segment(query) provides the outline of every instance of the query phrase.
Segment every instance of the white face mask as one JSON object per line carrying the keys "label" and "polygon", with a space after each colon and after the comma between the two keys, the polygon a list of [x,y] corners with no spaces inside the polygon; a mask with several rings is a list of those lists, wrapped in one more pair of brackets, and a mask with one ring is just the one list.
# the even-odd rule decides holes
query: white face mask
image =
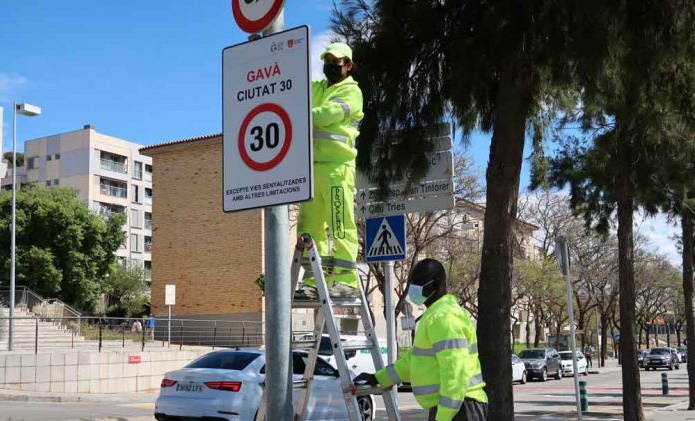
{"label": "white face mask", "polygon": [[418,305],[423,305],[427,300],[430,296],[424,296],[423,291],[424,287],[434,282],[433,280],[428,282],[421,286],[412,284],[410,285],[408,293],[408,297],[413,304]]}

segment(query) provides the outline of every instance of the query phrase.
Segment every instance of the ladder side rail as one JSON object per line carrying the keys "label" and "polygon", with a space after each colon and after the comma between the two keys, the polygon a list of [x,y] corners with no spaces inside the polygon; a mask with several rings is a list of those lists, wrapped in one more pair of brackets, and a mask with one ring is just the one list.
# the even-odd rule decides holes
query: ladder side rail
{"label": "ladder side rail", "polygon": [[[321,305],[321,311],[325,314],[326,325],[331,341],[332,349],[340,377],[341,386],[348,414],[348,418],[352,421],[361,421],[361,416],[359,407],[356,396],[352,393],[354,388],[346,360],[338,327],[336,323],[329,294],[328,288],[321,272],[315,275],[317,281],[316,285]],[[309,251],[313,268],[317,260],[320,264],[320,259],[315,248],[313,246]]]}
{"label": "ladder side rail", "polygon": [[311,387],[313,383],[316,364],[318,357],[323,329],[325,324],[325,316],[322,311],[317,311],[316,314],[314,329],[314,334],[316,339],[313,347],[309,350],[303,378],[306,381],[307,387],[301,390],[298,399],[295,410],[295,420],[305,420],[307,415],[306,411],[311,393]]}
{"label": "ladder side rail", "polygon": [[[375,369],[377,372],[385,367],[380,350],[380,345],[374,329],[374,326],[366,297],[360,284],[360,291],[362,303],[360,310],[363,327],[368,341],[372,344],[370,350]],[[396,394],[397,388],[396,384],[390,390],[382,390],[382,396],[389,421],[400,421],[401,419],[397,406]]]}

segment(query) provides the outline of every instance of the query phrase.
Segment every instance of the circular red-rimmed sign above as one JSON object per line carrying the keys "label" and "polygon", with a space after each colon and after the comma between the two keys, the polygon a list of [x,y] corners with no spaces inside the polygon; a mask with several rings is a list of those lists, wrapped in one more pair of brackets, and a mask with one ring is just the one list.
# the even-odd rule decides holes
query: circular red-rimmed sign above
{"label": "circular red-rimmed sign above", "polygon": [[[238,148],[242,161],[250,168],[256,171],[267,171],[274,168],[283,161],[289,150],[292,139],[292,125],[289,116],[285,110],[277,104],[271,103],[263,103],[253,108],[247,115],[242,122],[238,134]],[[271,159],[264,161],[260,161],[250,155],[248,148],[252,146],[247,144],[246,140],[248,127],[254,119],[262,113],[272,113],[271,119],[274,124],[281,123],[284,131],[284,136],[276,139],[277,144],[271,148],[278,147],[278,152]],[[265,139],[260,135],[260,142],[257,146],[259,150],[263,149],[264,141],[267,148],[270,141],[266,133]],[[278,127],[278,138],[280,132]]]}
{"label": "circular red-rimmed sign above", "polygon": [[234,19],[240,28],[247,33],[257,33],[261,32],[269,26],[277,16],[283,7],[284,0],[231,0]]}

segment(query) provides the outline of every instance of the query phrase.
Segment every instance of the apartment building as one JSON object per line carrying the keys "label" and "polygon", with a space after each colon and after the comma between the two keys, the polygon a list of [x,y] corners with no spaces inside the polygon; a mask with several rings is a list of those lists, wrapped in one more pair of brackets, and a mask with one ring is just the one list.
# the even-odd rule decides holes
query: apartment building
{"label": "apartment building", "polygon": [[[139,153],[141,145],[97,132],[93,125],[85,125],[82,129],[25,141],[24,145],[25,165],[17,169],[17,186],[31,184],[52,187],[72,187],[78,191],[78,196],[95,212],[105,217],[118,213],[127,213],[127,223],[123,228],[127,235],[126,241],[116,253],[119,258],[144,267],[149,280],[151,275],[152,223],[152,159]],[[9,169],[6,176],[0,180],[2,188],[11,188],[13,170]]]}

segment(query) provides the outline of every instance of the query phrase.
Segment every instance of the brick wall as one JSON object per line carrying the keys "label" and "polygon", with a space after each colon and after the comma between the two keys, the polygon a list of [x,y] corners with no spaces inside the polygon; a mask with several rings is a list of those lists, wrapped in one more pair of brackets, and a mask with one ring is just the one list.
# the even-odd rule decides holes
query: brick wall
{"label": "brick wall", "polygon": [[153,194],[152,303],[154,314],[165,314],[164,291],[166,284],[176,284],[176,304],[173,308],[174,316],[209,315],[248,312],[262,312],[261,293],[254,281],[263,270],[262,211],[255,210],[226,214],[222,210],[222,136],[211,140],[149,150],[144,153],[153,157]]}

